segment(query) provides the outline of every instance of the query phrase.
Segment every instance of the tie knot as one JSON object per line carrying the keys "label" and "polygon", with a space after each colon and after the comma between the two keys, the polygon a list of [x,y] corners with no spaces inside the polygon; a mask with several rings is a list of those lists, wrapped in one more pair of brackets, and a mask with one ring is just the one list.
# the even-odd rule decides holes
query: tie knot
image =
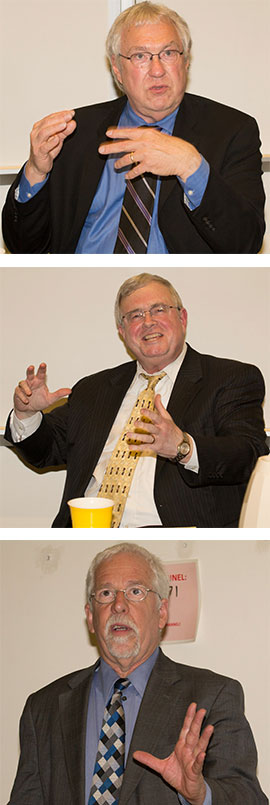
{"label": "tie knot", "polygon": [[148,384],[147,389],[154,390],[157,384],[166,374],[165,372],[161,372],[157,375],[148,376],[147,374],[142,373],[142,375],[146,380],[147,378]]}
{"label": "tie knot", "polygon": [[120,692],[127,687],[130,683],[130,682],[128,678],[120,678],[116,680],[114,684],[114,692]]}

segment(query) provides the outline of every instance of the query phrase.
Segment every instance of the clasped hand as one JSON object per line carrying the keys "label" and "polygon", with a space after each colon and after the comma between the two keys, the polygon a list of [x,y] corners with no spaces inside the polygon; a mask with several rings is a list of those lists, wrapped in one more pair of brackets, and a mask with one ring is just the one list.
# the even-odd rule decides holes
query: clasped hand
{"label": "clasped hand", "polygon": [[136,444],[136,450],[142,453],[149,452],[149,448],[154,450],[159,455],[171,459],[175,458],[178,444],[183,440],[183,432],[174,422],[172,418],[161,402],[161,397],[158,393],[155,397],[155,406],[154,411],[142,408],[140,412],[141,416],[135,422],[135,430],[127,433],[126,438],[128,442]]}
{"label": "clasped hand", "polygon": [[203,805],[206,792],[206,787],[202,771],[208,745],[214,730],[212,725],[207,725],[200,736],[202,723],[206,713],[205,709],[196,710],[197,706],[194,702],[189,705],[178,740],[172,753],[166,759],[160,759],[144,751],[136,751],[133,755],[134,759],[154,770],[162,776],[164,780],[188,801],[192,805]]}
{"label": "clasped hand", "polygon": [[114,139],[114,143],[102,143],[98,150],[103,155],[122,154],[115,162],[115,168],[119,170],[134,163],[126,174],[126,179],[133,179],[145,172],[150,172],[156,175],[162,176],[177,175],[185,182],[190,175],[198,168],[201,162],[201,156],[193,145],[177,137],[162,133],[155,128],[147,127],[127,128],[110,128],[106,131],[106,135]]}

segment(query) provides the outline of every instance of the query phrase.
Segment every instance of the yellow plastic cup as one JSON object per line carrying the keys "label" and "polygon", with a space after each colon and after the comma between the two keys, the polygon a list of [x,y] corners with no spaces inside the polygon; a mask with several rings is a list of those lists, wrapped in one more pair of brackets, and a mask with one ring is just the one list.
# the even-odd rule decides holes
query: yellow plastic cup
{"label": "yellow plastic cup", "polygon": [[100,497],[96,498],[92,497],[71,499],[68,503],[70,509],[73,528],[110,528],[111,526],[112,513],[114,501],[110,499]]}

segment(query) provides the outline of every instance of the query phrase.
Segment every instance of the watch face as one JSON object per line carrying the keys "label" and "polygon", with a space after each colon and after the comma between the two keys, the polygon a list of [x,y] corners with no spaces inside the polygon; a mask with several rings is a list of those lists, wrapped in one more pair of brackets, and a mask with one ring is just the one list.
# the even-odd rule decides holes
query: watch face
{"label": "watch face", "polygon": [[179,451],[182,456],[186,456],[189,452],[190,450],[190,446],[188,442],[184,441],[180,444]]}

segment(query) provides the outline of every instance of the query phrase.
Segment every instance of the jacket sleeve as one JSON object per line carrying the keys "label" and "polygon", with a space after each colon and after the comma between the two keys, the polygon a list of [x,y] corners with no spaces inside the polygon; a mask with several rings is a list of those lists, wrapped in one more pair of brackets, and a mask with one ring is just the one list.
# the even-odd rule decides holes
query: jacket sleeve
{"label": "jacket sleeve", "polygon": [[2,220],[3,234],[6,246],[11,253],[46,253],[50,252],[50,213],[49,178],[45,186],[30,200],[25,203],[18,202],[15,197],[15,191],[19,184],[23,169],[22,168],[9,190],[2,215]]}
{"label": "jacket sleeve", "polygon": [[[178,465],[182,476],[186,483],[191,486],[202,486],[206,485],[247,483],[257,460],[260,455],[268,454],[265,435],[262,405],[265,391],[264,381],[260,371],[256,367],[239,364],[227,381],[216,393],[214,399],[208,403],[212,408],[212,427],[207,433],[207,428],[199,429],[197,424],[191,425],[189,432],[194,439],[197,447],[199,463],[199,473],[195,474]],[[186,422],[184,429],[189,430]]]}
{"label": "jacket sleeve", "polygon": [[16,776],[8,805],[44,805],[45,801],[43,795],[41,781],[39,772],[38,755],[36,734],[32,717],[29,699],[26,703],[20,722],[20,742],[21,752]]}
{"label": "jacket sleeve", "polygon": [[219,692],[207,715],[207,723],[213,724],[215,728],[206,755],[203,773],[212,793],[212,805],[231,805],[235,803],[239,805],[267,805],[267,798],[261,789],[256,775],[257,757],[257,752],[252,732],[244,714],[244,697],[243,690],[239,682],[228,679]]}

